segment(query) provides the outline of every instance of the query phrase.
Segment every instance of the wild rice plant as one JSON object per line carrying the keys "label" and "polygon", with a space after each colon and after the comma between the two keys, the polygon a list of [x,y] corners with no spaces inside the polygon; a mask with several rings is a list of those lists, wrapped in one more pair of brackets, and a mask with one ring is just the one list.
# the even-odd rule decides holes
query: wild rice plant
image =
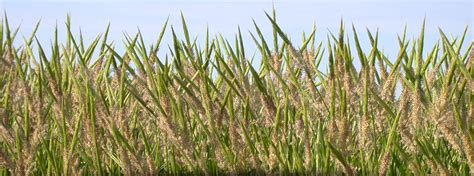
{"label": "wild rice plant", "polygon": [[[352,25],[353,36],[349,37],[342,22],[338,35],[329,34],[327,43],[318,42],[314,28],[299,47],[278,26],[274,13],[267,16],[273,27],[273,43],[266,40],[257,24],[251,35],[258,49],[258,56],[248,57],[240,29],[234,43],[221,37],[206,34],[204,46],[199,46],[196,39],[191,39],[183,16],[182,20],[184,39],[177,38],[177,30],[165,23],[156,42],[149,47],[145,44],[141,33],[124,36],[125,53],[118,53],[114,43],[107,39],[109,28],[87,45],[82,36],[72,33],[69,17],[66,23],[66,42],[58,43],[58,30],[54,30],[53,44],[47,46],[39,42],[35,34],[39,23],[30,36],[19,39],[18,30],[10,27],[5,14],[0,27],[0,175],[94,175],[221,174],[295,174],[324,175],[328,174],[363,175],[465,175],[474,174],[474,58],[473,41],[466,38],[467,28],[459,37],[448,38],[440,28],[440,40],[431,48],[426,48],[424,41],[424,21],[418,39],[407,39],[406,32],[397,38],[400,47],[397,58],[390,58],[379,49],[378,33],[366,32],[372,46],[369,52],[364,52],[359,43],[359,34]],[[173,40],[166,59],[157,55],[164,33],[171,33]],[[23,40],[23,45],[15,45],[15,40]],[[251,62],[258,57],[257,67]],[[320,66],[323,59],[329,64]]]}

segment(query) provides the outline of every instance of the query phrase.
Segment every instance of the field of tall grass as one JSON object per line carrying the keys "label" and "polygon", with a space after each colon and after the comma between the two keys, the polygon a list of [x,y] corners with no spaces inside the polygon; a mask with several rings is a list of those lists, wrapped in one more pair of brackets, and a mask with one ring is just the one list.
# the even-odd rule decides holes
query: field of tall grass
{"label": "field of tall grass", "polygon": [[[72,34],[70,19],[66,20],[66,42],[58,42],[58,30],[54,31],[55,36],[50,44],[40,43],[35,34],[38,24],[30,36],[18,37],[18,29],[10,27],[5,14],[0,27],[0,175],[86,175],[229,174],[263,175],[267,174],[350,175],[474,175],[474,54],[472,38],[466,36],[467,30],[457,36],[448,36],[439,28],[439,41],[432,46],[424,44],[424,21],[418,37],[410,40],[404,32],[398,36],[399,51],[396,57],[388,58],[380,48],[378,32],[361,32],[341,24],[339,33],[328,33],[327,43],[315,37],[315,29],[298,44],[293,43],[278,25],[274,14],[266,14],[273,27],[273,39],[265,39],[257,23],[251,35],[258,49],[255,56],[246,55],[241,30],[236,34],[235,43],[218,36],[213,37],[206,33],[201,46],[189,34],[183,17],[181,29],[175,29],[165,22],[156,42],[150,46],[145,43],[141,34],[125,35],[123,41],[125,52],[119,54],[115,43],[107,39],[108,29],[91,41],[84,41],[82,35]],[[363,36],[370,40],[370,51],[364,51],[358,41]],[[165,33],[173,36],[173,42],[168,46],[160,43]],[[164,50],[168,57],[159,59],[157,50]],[[177,38],[180,33],[185,39]],[[350,36],[346,30],[353,30]]]}

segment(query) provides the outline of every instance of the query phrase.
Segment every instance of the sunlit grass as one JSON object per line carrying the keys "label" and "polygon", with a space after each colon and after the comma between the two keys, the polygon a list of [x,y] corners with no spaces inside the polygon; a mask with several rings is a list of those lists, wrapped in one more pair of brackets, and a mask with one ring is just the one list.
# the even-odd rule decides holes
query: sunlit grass
{"label": "sunlit grass", "polygon": [[[258,66],[253,65],[247,56],[240,29],[234,44],[221,37],[213,37],[206,33],[203,47],[190,37],[183,16],[182,21],[184,40],[177,37],[178,30],[165,23],[156,42],[147,47],[140,32],[124,38],[125,53],[118,53],[113,42],[107,40],[108,29],[86,45],[81,36],[72,34],[69,17],[66,23],[66,41],[59,44],[57,29],[50,45],[38,42],[35,34],[38,24],[30,37],[17,37],[18,29],[11,29],[5,14],[0,27],[0,175],[32,175],[179,174],[251,174],[256,175],[297,173],[301,174],[392,175],[465,175],[474,174],[474,78],[472,41],[466,38],[467,29],[456,38],[448,38],[440,28],[440,40],[431,49],[424,46],[424,21],[418,39],[409,40],[404,32],[398,38],[399,48],[398,57],[388,58],[379,48],[378,33],[366,32],[371,45],[370,51],[364,52],[359,43],[360,35],[352,25],[353,36],[348,36],[342,22],[338,35],[328,34],[328,43],[323,43],[315,37],[315,28],[297,48],[278,25],[274,13],[267,17],[273,27],[273,41],[266,41],[256,23],[251,36],[257,47]],[[160,46],[164,33],[171,33],[173,41],[169,48]],[[157,50],[167,50],[168,58],[158,58]],[[15,46],[15,40],[23,40],[23,45]]]}

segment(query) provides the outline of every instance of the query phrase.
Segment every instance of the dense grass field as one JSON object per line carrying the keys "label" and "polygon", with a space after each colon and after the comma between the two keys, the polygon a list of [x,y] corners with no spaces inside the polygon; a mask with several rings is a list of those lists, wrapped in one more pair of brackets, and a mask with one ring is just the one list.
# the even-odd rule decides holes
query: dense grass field
{"label": "dense grass field", "polygon": [[[121,44],[107,39],[108,29],[92,41],[83,41],[82,35],[72,33],[69,17],[66,23],[66,42],[58,42],[58,31],[50,31],[56,35],[49,43],[40,43],[35,36],[37,26],[30,36],[17,36],[18,29],[10,27],[6,16],[1,20],[0,35],[0,175],[84,175],[229,174],[263,175],[267,174],[350,175],[474,175],[474,54],[472,38],[466,36],[467,29],[456,36],[447,36],[439,28],[439,41],[433,46],[424,45],[424,21],[418,37],[410,40],[404,32],[398,36],[399,49],[397,57],[389,58],[379,49],[384,44],[378,42],[378,32],[358,31],[353,27],[341,26],[339,32],[328,34],[327,43],[315,37],[315,30],[303,37],[302,44],[293,44],[278,25],[274,13],[267,16],[273,27],[273,39],[264,38],[257,24],[251,33],[258,50],[255,56],[247,55],[240,31],[232,41],[206,33],[201,46],[189,34],[183,17],[183,29],[176,29],[165,23],[156,42],[151,45],[145,44],[141,34],[125,35]],[[365,51],[360,47],[359,38],[369,39],[371,46],[370,51]],[[169,47],[160,43],[165,33],[174,37]],[[166,51],[168,58],[158,58],[158,50]],[[117,45],[123,45],[127,51],[118,54]],[[178,32],[184,39],[178,38]]]}

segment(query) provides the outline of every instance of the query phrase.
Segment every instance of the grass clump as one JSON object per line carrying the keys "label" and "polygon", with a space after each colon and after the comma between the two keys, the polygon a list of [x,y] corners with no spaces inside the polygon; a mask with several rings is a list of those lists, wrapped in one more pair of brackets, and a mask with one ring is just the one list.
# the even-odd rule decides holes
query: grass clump
{"label": "grass clump", "polygon": [[[72,33],[69,18],[66,23],[67,31],[65,43],[59,43],[57,29],[51,45],[46,47],[36,39],[35,31],[18,46],[14,45],[18,30],[10,30],[7,18],[3,19],[0,28],[0,175],[30,175],[183,174],[281,174],[296,173],[300,174],[393,175],[423,175],[428,174],[451,175],[474,175],[474,77],[472,41],[465,41],[466,31],[459,37],[450,40],[440,28],[440,41],[428,50],[424,45],[424,24],[418,39],[408,40],[404,34],[397,38],[400,47],[397,58],[389,58],[379,49],[378,34],[367,32],[371,45],[371,52],[364,52],[359,43],[359,36],[353,26],[353,37],[348,37],[342,22],[338,35],[329,34],[327,45],[317,41],[314,29],[297,48],[279,27],[274,16],[267,15],[273,27],[273,47],[266,41],[257,25],[252,37],[258,49],[260,64],[256,68],[246,55],[240,29],[234,45],[224,38],[206,36],[203,48],[190,38],[183,18],[184,41],[178,38],[175,29],[165,23],[157,41],[150,47],[146,46],[140,33],[124,38],[125,53],[118,53],[113,43],[107,40],[108,28],[104,34],[96,37],[89,45]],[[157,53],[164,33],[171,31],[173,39],[167,59],[158,57]],[[318,70],[322,60],[328,60],[327,71]]]}

